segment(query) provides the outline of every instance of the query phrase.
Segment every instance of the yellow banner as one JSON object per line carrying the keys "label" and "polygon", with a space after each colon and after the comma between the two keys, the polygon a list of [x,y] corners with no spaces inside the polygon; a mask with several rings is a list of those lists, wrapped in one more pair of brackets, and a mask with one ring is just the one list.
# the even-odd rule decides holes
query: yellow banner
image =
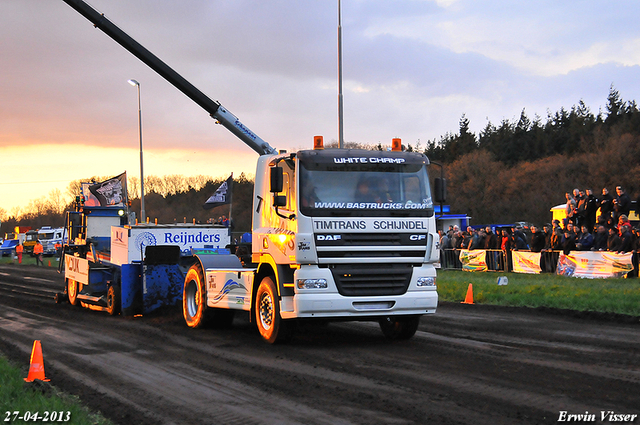
{"label": "yellow banner", "polygon": [[537,274],[541,273],[540,261],[541,259],[541,253],[531,252],[516,251],[512,251],[513,272],[520,273]]}

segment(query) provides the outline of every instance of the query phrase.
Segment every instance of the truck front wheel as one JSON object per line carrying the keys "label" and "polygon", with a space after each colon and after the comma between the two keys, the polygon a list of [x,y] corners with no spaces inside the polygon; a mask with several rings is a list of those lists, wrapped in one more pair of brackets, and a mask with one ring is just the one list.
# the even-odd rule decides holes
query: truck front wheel
{"label": "truck front wheel", "polygon": [[278,295],[276,289],[275,283],[271,277],[264,277],[261,281],[257,290],[254,307],[254,315],[256,319],[257,327],[263,339],[269,343],[284,342],[290,340],[293,335],[293,323],[281,319]]}
{"label": "truck front wheel", "polygon": [[380,326],[383,333],[386,337],[392,340],[406,340],[412,338],[416,331],[417,331],[421,316],[417,315],[418,316],[402,316],[398,317],[390,316],[385,317],[379,321]]}

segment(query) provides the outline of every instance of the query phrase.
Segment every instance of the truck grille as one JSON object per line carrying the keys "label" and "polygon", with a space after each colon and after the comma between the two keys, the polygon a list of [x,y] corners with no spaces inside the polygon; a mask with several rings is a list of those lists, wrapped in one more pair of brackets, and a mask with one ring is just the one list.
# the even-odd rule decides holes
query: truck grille
{"label": "truck grille", "polygon": [[353,233],[335,234],[315,234],[318,260],[320,264],[326,264],[351,263],[358,260],[372,264],[384,262],[399,263],[409,263],[414,264],[423,262],[428,248],[431,243],[431,237],[426,233]]}
{"label": "truck grille", "polygon": [[337,265],[330,268],[339,293],[344,296],[369,296],[392,295],[401,295],[406,292],[410,282],[412,274],[412,269],[410,265],[368,264],[366,266],[360,265],[348,265]]}

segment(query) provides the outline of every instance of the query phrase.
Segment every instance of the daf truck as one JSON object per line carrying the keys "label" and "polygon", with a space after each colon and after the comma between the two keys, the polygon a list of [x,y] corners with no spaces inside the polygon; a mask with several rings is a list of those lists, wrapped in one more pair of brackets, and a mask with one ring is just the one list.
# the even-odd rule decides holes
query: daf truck
{"label": "daf truck", "polygon": [[81,0],[62,0],[185,94],[258,154],[252,210],[252,243],[235,247],[234,254],[200,252],[181,260],[191,262],[184,281],[182,297],[183,316],[189,327],[201,327],[210,324],[224,326],[230,324],[236,311],[247,311],[264,339],[270,343],[289,340],[300,320],[358,320],[377,321],[386,337],[406,340],[414,335],[422,315],[435,313],[438,301],[435,264],[438,260],[438,241],[433,203],[444,201],[446,190],[444,179],[434,179],[434,197],[431,190],[428,158],[422,154],[402,151],[400,139],[393,140],[391,151],[344,149],[324,149],[320,136],[314,140],[314,148],[293,153],[279,152],[258,136],[218,102],[210,99],[152,53],[134,40],[104,16]]}

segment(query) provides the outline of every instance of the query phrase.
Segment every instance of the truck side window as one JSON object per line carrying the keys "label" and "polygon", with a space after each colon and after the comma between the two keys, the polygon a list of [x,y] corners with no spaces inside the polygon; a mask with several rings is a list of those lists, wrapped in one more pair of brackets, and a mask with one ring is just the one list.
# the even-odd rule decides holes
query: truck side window
{"label": "truck side window", "polygon": [[290,175],[289,173],[286,169],[283,175],[283,188],[282,192],[278,193],[278,195],[285,196],[286,196],[287,202],[286,206],[282,208],[287,210],[291,210],[292,196],[290,188]]}

